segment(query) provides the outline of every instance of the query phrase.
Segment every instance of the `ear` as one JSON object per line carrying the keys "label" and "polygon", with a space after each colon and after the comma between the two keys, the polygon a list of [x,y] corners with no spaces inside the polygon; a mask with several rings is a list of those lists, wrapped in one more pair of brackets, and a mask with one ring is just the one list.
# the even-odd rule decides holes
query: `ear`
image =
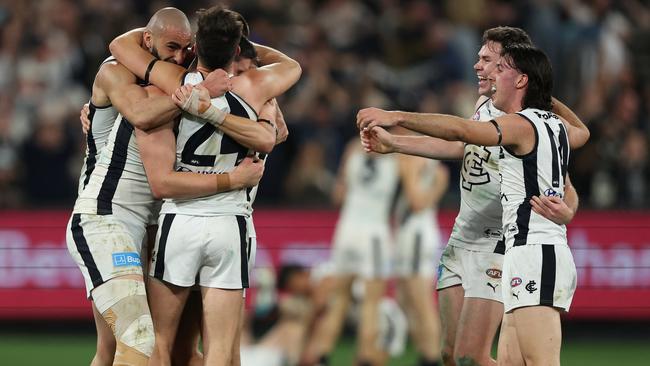
{"label": "ear", "polygon": [[143,42],[145,47],[150,50],[151,49],[153,45],[152,34],[150,31],[146,30],[145,30],[143,34]]}
{"label": "ear", "polygon": [[235,57],[238,57],[240,55],[241,51],[241,47],[238,45],[235,52]]}
{"label": "ear", "polygon": [[518,76],[515,84],[516,88],[521,89],[525,88],[527,86],[528,82],[528,78],[527,74],[520,74]]}

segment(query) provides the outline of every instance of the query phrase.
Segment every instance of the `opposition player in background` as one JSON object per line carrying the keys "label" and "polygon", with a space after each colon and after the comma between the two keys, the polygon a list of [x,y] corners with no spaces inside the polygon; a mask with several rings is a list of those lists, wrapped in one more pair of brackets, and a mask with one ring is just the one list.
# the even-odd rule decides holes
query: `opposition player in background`
{"label": "opposition player in background", "polygon": [[[159,304],[152,304],[157,333],[156,360],[169,363],[169,355],[178,323],[178,316],[190,287],[197,277],[203,293],[203,309],[205,362],[225,364],[238,357],[238,352],[232,352],[239,324],[239,312],[242,302],[242,289],[248,287],[248,255],[254,258],[255,234],[250,221],[251,207],[256,190],[241,190],[225,195],[217,195],[195,200],[165,200],[152,275],[165,283],[152,281],[152,296],[161,299]],[[274,50],[258,46],[261,62],[267,66],[252,70],[232,79],[233,92],[213,100],[213,105],[203,88],[182,87],[175,95],[177,104],[200,118],[185,115],[180,124],[177,148],[179,159],[176,163],[182,170],[213,173],[232,170],[251,150],[268,153],[276,142],[275,125],[262,117],[259,124],[257,114],[268,100],[282,93],[298,80],[300,68],[296,62]],[[232,73],[232,61],[241,32],[241,22],[236,19],[235,13],[219,7],[214,7],[200,14],[196,45],[199,63],[196,72],[185,75],[184,69],[150,63],[150,56],[124,51],[125,63],[137,73],[150,69],[151,81],[166,88],[182,81],[191,85],[199,82],[205,73],[215,68],[226,68]],[[212,237],[207,243],[198,238],[194,242],[184,228],[183,221],[211,221],[208,226],[200,225]],[[234,125],[223,119],[224,113],[214,105],[250,119]],[[208,253],[231,253],[237,255],[200,257],[204,247]],[[111,50],[120,58],[112,43]],[[193,254],[188,249],[193,247],[198,251]]]}
{"label": "opposition player in background", "polygon": [[319,360],[319,365],[327,365],[329,357],[335,346],[341,331],[346,313],[351,301],[351,286],[356,277],[362,280],[365,293],[360,306],[360,315],[357,334],[358,343],[357,359],[359,365],[378,365],[383,363],[382,353],[378,346],[378,320],[379,303],[385,292],[391,258],[390,209],[398,184],[398,162],[394,157],[375,154],[366,155],[356,141],[351,141],[345,150],[333,194],[334,203],[343,204],[334,235],[331,259],[335,273],[335,288],[322,319],[313,336],[314,344],[309,347],[307,358],[311,361]]}
{"label": "opposition player in background", "polygon": [[[112,58],[101,65],[93,86],[88,135],[88,155],[80,184],[79,198],[68,230],[68,248],[86,276],[87,288],[95,303],[101,297],[103,310],[94,308],[98,334],[98,348],[92,365],[109,365],[114,362],[131,362],[142,363],[147,356],[149,343],[154,339],[148,339],[146,300],[142,305],[143,294],[141,282],[140,248],[146,224],[153,216],[155,202],[149,190],[132,133],[134,127],[145,128],[168,121],[179,110],[169,98],[148,98],[144,89],[136,83],[136,78]],[[158,56],[170,62],[184,62],[185,53],[181,48],[155,46],[161,44],[179,45],[190,39],[189,23],[183,13],[174,8],[166,8],[156,13],[149,22],[149,44]],[[182,191],[188,190],[200,195],[222,191],[224,187],[218,187],[214,178],[194,174],[180,173],[174,175]],[[261,167],[244,167],[229,175],[237,185],[250,186],[256,184],[261,176]],[[130,338],[134,328],[144,333],[137,341]],[[130,296],[121,291],[130,286],[138,295]],[[124,309],[123,302],[138,305]],[[122,282],[106,282],[115,277]],[[109,244],[114,241],[120,243],[113,248]],[[116,311],[123,315],[116,320]],[[117,335],[117,345],[111,326]],[[110,136],[106,136],[106,130],[111,130]],[[111,266],[111,250],[119,251],[113,253]],[[114,119],[118,111],[122,114]],[[103,318],[108,316],[108,324]],[[108,141],[106,148],[101,147]]]}
{"label": "opposition player in background", "polygon": [[406,155],[398,155],[399,171],[401,179],[400,192],[396,207],[396,221],[397,227],[395,253],[396,262],[395,275],[398,280],[398,299],[408,318],[409,329],[416,348],[420,355],[420,366],[440,365],[440,327],[438,313],[432,297],[431,288],[439,255],[440,241],[436,206],[448,187],[449,175],[446,167],[435,160]]}
{"label": "opposition player in background", "polygon": [[[534,212],[530,202],[534,196],[542,195],[563,197],[568,163],[569,146],[582,146],[589,137],[588,131],[572,126],[552,112],[552,76],[550,62],[542,51],[527,45],[505,46],[496,67],[490,75],[495,84],[493,100],[496,107],[508,114],[493,119],[488,123],[478,123],[453,116],[438,114],[419,114],[399,112],[387,112],[372,108],[361,110],[357,117],[357,122],[367,139],[376,127],[398,125],[430,136],[484,146],[502,146],[504,150],[498,167],[502,178],[501,184],[505,246],[502,294],[506,313],[511,313],[517,338],[525,363],[529,365],[559,365],[561,341],[560,311],[568,311],[576,285],[576,271],[566,237],[566,228]],[[518,288],[525,282],[524,288]]]}
{"label": "opposition player in background", "polygon": [[[496,330],[503,317],[498,352],[499,362],[510,364],[522,364],[514,330],[509,324],[510,315],[503,315],[503,306],[500,292],[504,246],[502,241],[502,213],[498,166],[503,148],[445,141],[427,136],[395,136],[381,129],[374,129],[366,141],[370,150],[383,153],[398,152],[437,159],[463,159],[460,180],[461,204],[449,241],[440,261],[438,284],[440,311],[443,335],[442,356],[445,366],[463,362],[484,365],[493,365],[497,362],[491,358],[491,349]],[[479,98],[476,104],[476,112],[472,118],[476,121],[487,121],[503,114],[494,105],[491,99],[492,85],[488,77],[497,65],[502,47],[520,43],[531,44],[528,36],[522,29],[509,27],[497,27],[484,31],[483,44],[478,54],[479,58],[474,67],[477,73]],[[569,223],[578,207],[578,195],[567,177],[566,195],[561,199],[557,197],[535,197],[532,203],[534,210],[559,224]],[[553,109],[570,124],[588,134],[588,130],[576,115],[559,101],[553,99]]]}

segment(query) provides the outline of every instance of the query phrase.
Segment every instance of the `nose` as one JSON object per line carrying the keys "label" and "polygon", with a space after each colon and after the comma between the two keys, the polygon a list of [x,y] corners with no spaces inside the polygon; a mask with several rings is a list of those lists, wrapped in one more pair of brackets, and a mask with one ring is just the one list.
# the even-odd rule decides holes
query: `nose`
{"label": "nose", "polygon": [[473,65],[474,70],[478,71],[480,69],[480,65],[479,65],[481,61],[479,59],[474,65],[474,67]]}
{"label": "nose", "polygon": [[173,58],[176,64],[181,65],[184,63],[185,56],[185,52],[181,51],[183,50],[179,50],[175,52]]}

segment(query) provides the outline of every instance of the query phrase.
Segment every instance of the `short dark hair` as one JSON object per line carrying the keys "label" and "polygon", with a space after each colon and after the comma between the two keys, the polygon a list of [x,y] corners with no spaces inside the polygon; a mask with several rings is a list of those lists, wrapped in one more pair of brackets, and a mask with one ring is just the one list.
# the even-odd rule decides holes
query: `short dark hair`
{"label": "short dark hair", "polygon": [[242,35],[243,23],[239,20],[238,13],[227,9],[220,5],[216,5],[206,10],[200,10],[198,13],[198,28],[196,34],[196,45],[198,57],[202,64],[211,69],[223,68],[229,65],[233,60]]}
{"label": "short dark hair", "polygon": [[541,50],[533,46],[526,44],[514,44],[503,48],[501,55],[503,59],[507,64],[521,73],[527,75],[528,81],[527,89],[522,104],[522,108],[535,108],[550,111],[552,108],[552,93],[553,85],[552,66],[546,54]]}
{"label": "short dark hair", "polygon": [[250,40],[246,36],[242,36],[239,45],[240,49],[240,53],[237,55],[236,60],[238,61],[242,59],[251,59],[256,65],[259,64],[257,57],[258,57],[257,51],[256,51],[254,46]]}
{"label": "short dark hair", "polygon": [[511,45],[518,44],[532,45],[532,41],[526,32],[520,28],[504,26],[497,27],[491,28],[484,31],[482,39],[482,44],[486,44],[489,42],[495,42],[501,44],[502,47],[507,47]]}

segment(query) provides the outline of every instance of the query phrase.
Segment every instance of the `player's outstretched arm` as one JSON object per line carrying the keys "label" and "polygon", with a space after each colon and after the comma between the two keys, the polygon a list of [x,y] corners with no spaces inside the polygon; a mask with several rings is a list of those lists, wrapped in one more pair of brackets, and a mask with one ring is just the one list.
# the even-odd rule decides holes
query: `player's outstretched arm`
{"label": "player's outstretched arm", "polygon": [[428,136],[395,135],[387,131],[382,127],[374,127],[368,131],[361,131],[360,135],[362,144],[367,152],[375,152],[384,154],[393,152],[442,160],[457,160],[462,159],[463,155],[464,145],[462,142],[452,142]]}
{"label": "player's outstretched arm", "polygon": [[161,94],[149,96],[145,89],[135,84],[134,76],[122,65],[115,63],[105,63],[101,68],[96,77],[95,85],[103,90],[108,96],[111,102],[124,117],[135,127],[141,129],[148,129],[157,127],[166,122],[171,120],[181,112],[178,109],[172,101],[170,97]]}
{"label": "player's outstretched arm", "polygon": [[185,85],[177,89],[172,98],[177,105],[187,112],[203,119],[215,126],[244,146],[259,152],[270,153],[275,145],[276,140],[275,123],[276,109],[263,108],[260,112],[258,121],[253,121],[249,119],[235,116],[220,110],[211,104],[207,89],[201,86]]}
{"label": "player's outstretched arm", "polygon": [[533,127],[528,123],[522,123],[523,118],[515,114],[511,114],[500,117],[490,123],[481,123],[451,115],[441,114],[415,113],[396,111],[386,111],[376,108],[367,108],[359,111],[357,115],[357,125],[363,131],[371,130],[375,126],[381,126],[385,127],[400,126],[419,133],[449,141],[458,141],[483,146],[494,146],[501,145],[513,147],[517,153],[518,147],[529,151],[534,146],[535,138]]}
{"label": "player's outstretched arm", "polygon": [[252,158],[245,158],[231,173],[213,174],[203,174],[188,172],[178,172],[174,170],[176,155],[176,142],[171,122],[150,131],[135,130],[136,137],[144,167],[154,196],[159,199],[164,198],[173,198],[186,199],[207,196],[227,191],[250,187],[258,184],[263,174],[264,166],[259,162],[254,162]]}
{"label": "player's outstretched arm", "polygon": [[552,111],[561,117],[562,117],[568,130],[569,128],[573,129],[569,135],[570,141],[570,149],[576,149],[582,147],[588,140],[590,136],[590,132],[588,128],[572,110],[560,101],[555,98],[552,98],[553,107]]}

